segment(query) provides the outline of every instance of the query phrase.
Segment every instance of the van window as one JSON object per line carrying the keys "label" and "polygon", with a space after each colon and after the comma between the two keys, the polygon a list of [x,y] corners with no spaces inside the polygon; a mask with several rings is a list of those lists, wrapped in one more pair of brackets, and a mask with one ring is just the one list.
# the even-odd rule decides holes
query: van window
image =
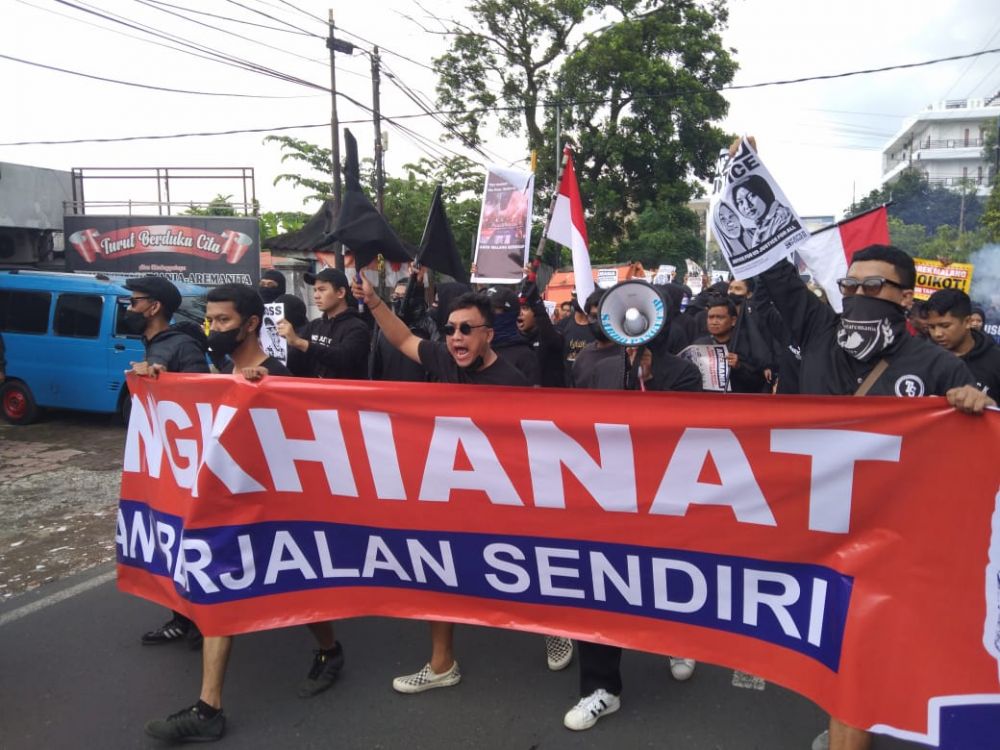
{"label": "van window", "polygon": [[56,307],[53,328],[56,335],[79,338],[97,338],[100,331],[101,317],[103,306],[103,299],[100,295],[61,294],[58,299]]}
{"label": "van window", "polygon": [[51,302],[51,294],[47,292],[0,290],[0,330],[11,332],[42,334],[47,333],[50,306]]}

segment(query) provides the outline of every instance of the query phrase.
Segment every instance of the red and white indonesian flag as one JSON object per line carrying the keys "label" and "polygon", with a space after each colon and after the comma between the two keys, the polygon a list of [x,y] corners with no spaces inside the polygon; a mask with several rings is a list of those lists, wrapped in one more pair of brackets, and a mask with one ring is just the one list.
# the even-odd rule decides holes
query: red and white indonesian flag
{"label": "red and white indonesian flag", "polygon": [[797,251],[818,284],[823,287],[832,306],[838,312],[842,312],[842,298],[836,280],[845,277],[854,252],[872,244],[889,244],[890,240],[887,219],[887,210],[884,205],[872,210],[817,231],[804,243],[798,247]]}
{"label": "red and white indonesian flag", "polygon": [[572,153],[568,147],[564,149],[565,164],[554,209],[546,237],[571,249],[576,294],[580,307],[583,308],[587,299],[595,288],[588,250],[588,242],[583,209],[572,159]]}

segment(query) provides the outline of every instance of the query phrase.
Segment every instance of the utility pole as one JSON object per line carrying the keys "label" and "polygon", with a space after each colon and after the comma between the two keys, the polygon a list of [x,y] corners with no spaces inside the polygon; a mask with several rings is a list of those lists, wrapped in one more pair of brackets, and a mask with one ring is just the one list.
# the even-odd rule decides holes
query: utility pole
{"label": "utility pole", "polygon": [[[332,155],[331,174],[333,186],[333,215],[339,217],[342,204],[342,187],[340,171],[340,165],[339,124],[337,110],[337,98],[335,52],[339,47],[335,37],[334,13],[331,7],[328,18],[328,37],[326,43],[330,54],[331,121]],[[335,264],[337,269],[344,270],[344,261],[341,243],[337,242],[334,246]],[[327,233],[332,232],[334,227],[330,226]]]}
{"label": "utility pole", "polygon": [[376,207],[380,213],[384,213],[384,190],[385,186],[383,146],[382,141],[380,119],[380,62],[379,49],[376,45],[371,52],[372,87],[373,93],[373,113],[375,144],[374,152],[375,156]]}

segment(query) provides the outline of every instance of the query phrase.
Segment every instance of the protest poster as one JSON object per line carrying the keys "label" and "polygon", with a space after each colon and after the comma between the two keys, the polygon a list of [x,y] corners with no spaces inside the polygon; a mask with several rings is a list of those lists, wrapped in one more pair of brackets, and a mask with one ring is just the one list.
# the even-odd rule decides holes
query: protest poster
{"label": "protest poster", "polygon": [[618,283],[618,273],[617,269],[612,268],[610,269],[598,269],[596,284],[599,289],[608,289],[614,286]]}
{"label": "protest poster", "polygon": [[748,141],[743,138],[735,154],[727,163],[723,173],[723,186],[719,199],[713,204],[711,218],[714,235],[718,241],[723,254],[736,279],[745,279],[755,276],[789,255],[810,237],[801,220]]}
{"label": "protest poster", "polygon": [[728,361],[726,357],[728,350],[725,344],[703,344],[701,345],[691,345],[682,350],[678,356],[691,362],[697,366],[702,376],[702,383],[704,391],[719,392],[728,391],[729,371]]}
{"label": "protest poster", "polygon": [[659,285],[670,283],[673,281],[676,274],[676,267],[668,264],[660,264],[653,278],[653,283]]}
{"label": "protest poster", "polygon": [[698,263],[690,259],[686,259],[687,272],[684,278],[684,282],[691,290],[693,295],[698,295],[704,289],[704,281],[705,275],[703,270]]}
{"label": "protest poster", "polygon": [[[837,398],[582,391],[413,383],[360,383],[271,378],[255,383],[215,376],[166,373],[156,380],[128,376],[132,402],[115,535],[119,587],[193,617],[206,635],[226,635],[315,621],[367,615],[438,619],[549,633],[726,665],[796,690],[847,723],[949,750],[984,747],[969,734],[1000,714],[1000,511],[998,507],[1000,414],[960,415],[941,398]],[[940,472],[929,466],[976,466],[976,471]]]}
{"label": "protest poster", "polygon": [[914,260],[916,275],[914,298],[920,300],[926,300],[935,292],[941,289],[956,289],[970,295],[974,266],[966,263],[954,263],[946,264],[940,261],[916,258]]}
{"label": "protest poster", "polygon": [[519,283],[523,276],[523,268],[527,264],[529,253],[534,177],[533,173],[490,165],[487,174],[475,249],[473,282],[484,283]]}
{"label": "protest poster", "polygon": [[275,358],[286,364],[288,359],[287,342],[278,332],[277,322],[284,318],[284,303],[264,303],[265,310],[264,317],[259,330],[260,346],[268,356]]}

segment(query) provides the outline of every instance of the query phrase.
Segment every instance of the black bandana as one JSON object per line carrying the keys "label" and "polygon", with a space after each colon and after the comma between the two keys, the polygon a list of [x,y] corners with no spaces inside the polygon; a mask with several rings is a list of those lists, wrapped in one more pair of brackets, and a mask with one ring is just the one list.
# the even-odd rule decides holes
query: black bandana
{"label": "black bandana", "polygon": [[905,327],[905,312],[902,307],[890,301],[866,296],[845,297],[843,301],[844,311],[837,328],[837,343],[847,354],[860,361],[865,361],[882,352],[906,334]]}

